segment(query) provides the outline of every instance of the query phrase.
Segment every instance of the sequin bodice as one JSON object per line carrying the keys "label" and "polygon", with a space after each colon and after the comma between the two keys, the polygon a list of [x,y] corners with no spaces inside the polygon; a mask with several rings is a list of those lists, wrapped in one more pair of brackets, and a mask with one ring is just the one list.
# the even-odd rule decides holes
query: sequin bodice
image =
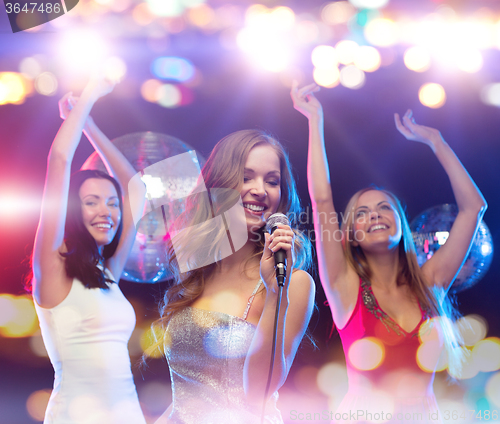
{"label": "sequin bodice", "polygon": [[[260,410],[253,410],[245,402],[243,383],[243,367],[256,327],[242,318],[222,313],[187,307],[172,318],[168,326],[165,353],[170,369],[172,383],[173,401],[172,411],[168,419],[168,423],[225,423],[258,424],[260,420]],[[266,406],[266,423],[282,423],[280,412],[276,407],[277,393],[274,393]]]}

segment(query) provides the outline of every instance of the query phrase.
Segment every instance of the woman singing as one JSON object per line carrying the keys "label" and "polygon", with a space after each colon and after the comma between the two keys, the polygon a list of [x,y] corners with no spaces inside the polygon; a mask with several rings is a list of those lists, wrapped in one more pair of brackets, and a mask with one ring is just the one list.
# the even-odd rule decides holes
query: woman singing
{"label": "woman singing", "polygon": [[[284,383],[313,311],[315,288],[312,278],[303,270],[310,262],[309,242],[296,229],[296,218],[301,208],[287,155],[279,141],[259,131],[245,130],[228,135],[215,146],[202,171],[203,187],[188,203],[181,227],[188,230],[172,236],[171,258],[177,272],[173,286],[165,293],[160,323],[164,337],[159,343],[163,345],[170,369],[174,402],[157,423],[184,423],[259,424],[264,401],[273,341],[273,330],[278,290],[275,275],[273,252],[283,249],[286,253],[288,268],[278,320],[275,362],[268,396],[265,400],[265,423],[283,423],[281,415],[276,406],[277,391]],[[291,224],[281,225],[270,236],[265,229],[267,219],[277,211],[288,215]]]}
{"label": "woman singing", "polygon": [[[398,199],[390,192],[369,187],[359,191],[350,199],[339,227],[333,202],[323,132],[323,113],[321,105],[313,94],[320,88],[313,84],[299,89],[295,81],[291,91],[294,107],[309,119],[308,185],[313,207],[320,278],[342,341],[347,365],[349,389],[335,416],[338,423],[369,422],[374,419],[392,423],[441,423],[432,385],[434,373],[421,370],[416,357],[420,344],[419,330],[424,322],[430,324],[429,318],[444,315],[447,292],[465,260],[478,225],[487,207],[485,200],[467,172],[438,130],[416,124],[410,110],[401,118],[395,113],[396,127],[407,139],[423,143],[430,147],[448,175],[459,211],[446,243],[420,268],[417,262],[414,243],[405,214]],[[456,358],[462,352],[448,320],[440,320],[439,342],[447,348],[450,369],[457,369]],[[362,356],[370,345],[383,353],[381,364],[371,369],[358,363],[356,351]]]}

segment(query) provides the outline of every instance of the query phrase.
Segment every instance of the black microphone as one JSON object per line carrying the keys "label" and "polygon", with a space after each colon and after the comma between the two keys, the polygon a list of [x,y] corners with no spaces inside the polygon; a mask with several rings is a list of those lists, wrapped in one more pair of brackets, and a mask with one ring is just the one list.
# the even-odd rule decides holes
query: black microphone
{"label": "black microphone", "polygon": [[[274,253],[276,276],[279,286],[283,287],[286,279],[286,265],[287,267],[286,250],[280,249]],[[275,213],[268,218],[266,225],[266,230],[271,234],[278,228],[278,224],[289,225],[289,221],[286,215],[279,213]]]}

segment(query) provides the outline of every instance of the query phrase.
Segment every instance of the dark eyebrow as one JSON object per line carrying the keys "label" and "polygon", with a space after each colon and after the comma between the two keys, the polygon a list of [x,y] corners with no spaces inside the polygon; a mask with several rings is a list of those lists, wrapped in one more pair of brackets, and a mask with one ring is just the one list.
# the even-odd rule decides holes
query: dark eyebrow
{"label": "dark eyebrow", "polygon": [[[98,199],[102,198],[101,197],[97,195],[93,194],[88,194],[90,195],[86,195],[82,200],[86,199],[88,197],[92,197]],[[114,199],[119,200],[118,197],[119,196],[112,196],[108,199],[110,200]]]}

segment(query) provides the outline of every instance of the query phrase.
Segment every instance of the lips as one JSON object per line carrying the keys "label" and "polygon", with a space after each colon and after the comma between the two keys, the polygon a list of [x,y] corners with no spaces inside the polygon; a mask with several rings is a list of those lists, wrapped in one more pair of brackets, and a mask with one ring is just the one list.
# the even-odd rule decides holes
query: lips
{"label": "lips", "polygon": [[370,226],[368,230],[369,233],[379,230],[385,230],[389,228],[387,225],[378,223]]}
{"label": "lips", "polygon": [[262,214],[268,207],[265,203],[257,202],[244,202],[243,205],[246,211],[247,212],[254,215],[262,215]]}

